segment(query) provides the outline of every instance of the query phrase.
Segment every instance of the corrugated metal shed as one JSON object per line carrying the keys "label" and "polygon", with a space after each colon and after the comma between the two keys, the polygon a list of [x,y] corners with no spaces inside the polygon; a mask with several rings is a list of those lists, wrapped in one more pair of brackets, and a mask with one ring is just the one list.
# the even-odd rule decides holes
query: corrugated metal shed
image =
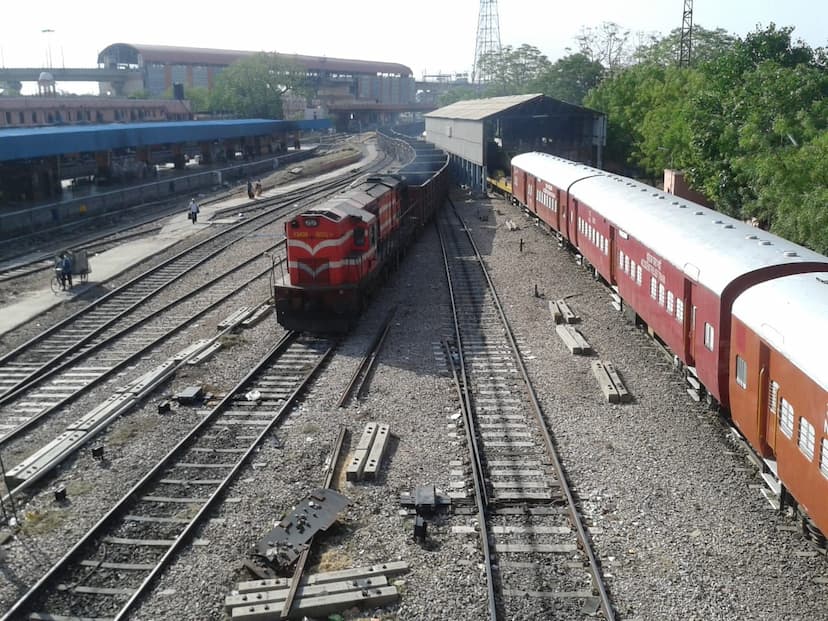
{"label": "corrugated metal shed", "polygon": [[256,119],[240,120],[164,122],[26,128],[0,130],[0,161],[45,157],[69,153],[105,151],[122,148],[174,143],[208,141],[261,135],[299,130],[321,130],[330,127],[329,119],[290,121]]}
{"label": "corrugated metal shed", "polygon": [[462,120],[483,120],[514,107],[543,97],[543,94],[528,94],[526,95],[506,96],[483,99],[459,101],[434,111],[426,114],[425,118],[440,118]]}

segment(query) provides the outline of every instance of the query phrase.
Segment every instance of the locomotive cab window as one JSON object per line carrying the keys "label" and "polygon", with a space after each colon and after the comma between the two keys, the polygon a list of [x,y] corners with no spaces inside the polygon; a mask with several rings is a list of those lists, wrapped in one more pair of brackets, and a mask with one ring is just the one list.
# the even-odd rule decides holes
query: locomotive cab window
{"label": "locomotive cab window", "polygon": [[354,241],[354,246],[361,247],[365,245],[365,230],[362,228],[355,228],[353,237]]}
{"label": "locomotive cab window", "polygon": [[747,388],[747,362],[737,354],[736,359],[736,383],[743,389]]}
{"label": "locomotive cab window", "polygon": [[319,223],[317,218],[310,217],[306,217],[305,219],[304,217],[304,225],[307,227],[317,227]]}

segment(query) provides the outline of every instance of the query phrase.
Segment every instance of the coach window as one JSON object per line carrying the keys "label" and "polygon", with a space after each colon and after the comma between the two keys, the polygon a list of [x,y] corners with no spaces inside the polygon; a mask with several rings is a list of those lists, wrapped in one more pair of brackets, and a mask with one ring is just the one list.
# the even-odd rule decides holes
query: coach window
{"label": "coach window", "polygon": [[778,392],[779,386],[777,382],[771,380],[769,388],[769,393],[768,408],[771,413],[777,413],[778,397]]}
{"label": "coach window", "polygon": [[657,282],[654,276],[651,276],[650,283],[650,294],[652,299],[657,299]]}
{"label": "coach window", "polygon": [[820,462],[820,471],[823,476],[828,478],[828,439],[823,438],[821,441]]}
{"label": "coach window", "polygon": [[780,414],[779,422],[780,428],[786,437],[792,438],[794,425],[794,411],[793,407],[785,398],[781,398],[779,406]]}
{"label": "coach window", "polygon": [[736,383],[743,389],[747,387],[747,364],[745,360],[738,355],[736,357]]}
{"label": "coach window", "polygon": [[671,291],[667,291],[667,302],[666,307],[667,313],[672,315],[674,307],[674,295]]}
{"label": "coach window", "polygon": [[810,462],[813,460],[814,452],[814,447],[815,431],[813,426],[809,421],[804,418],[799,418],[799,432],[798,445],[800,450]]}
{"label": "coach window", "polygon": [[683,322],[684,316],[684,303],[682,299],[678,298],[676,300],[676,318],[679,322]]}
{"label": "coach window", "polygon": [[713,351],[713,346],[715,333],[712,325],[706,322],[705,321],[704,332],[704,345],[708,350]]}
{"label": "coach window", "polygon": [[658,304],[663,307],[665,304],[665,289],[663,284],[659,283],[658,288]]}
{"label": "coach window", "polygon": [[640,265],[639,264],[636,268],[636,282],[639,287],[642,283],[642,269]]}

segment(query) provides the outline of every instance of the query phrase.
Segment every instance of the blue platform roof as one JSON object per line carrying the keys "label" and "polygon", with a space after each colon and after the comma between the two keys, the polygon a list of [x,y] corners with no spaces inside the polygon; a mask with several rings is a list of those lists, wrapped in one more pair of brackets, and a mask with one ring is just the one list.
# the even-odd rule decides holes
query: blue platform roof
{"label": "blue platform roof", "polygon": [[330,127],[330,119],[290,121],[259,119],[238,120],[124,123],[85,125],[72,125],[32,128],[20,128],[0,130],[0,161],[31,159],[71,153],[105,151],[123,148],[164,144],[208,141],[246,137],[302,130],[323,130]]}

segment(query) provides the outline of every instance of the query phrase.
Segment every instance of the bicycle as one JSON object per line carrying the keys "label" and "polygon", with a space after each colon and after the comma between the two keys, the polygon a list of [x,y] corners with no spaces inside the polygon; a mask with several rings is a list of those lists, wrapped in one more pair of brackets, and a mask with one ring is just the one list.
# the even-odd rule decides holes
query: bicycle
{"label": "bicycle", "polygon": [[51,290],[55,294],[64,290],[62,278],[62,273],[59,267],[53,270],[53,275],[50,281]]}

